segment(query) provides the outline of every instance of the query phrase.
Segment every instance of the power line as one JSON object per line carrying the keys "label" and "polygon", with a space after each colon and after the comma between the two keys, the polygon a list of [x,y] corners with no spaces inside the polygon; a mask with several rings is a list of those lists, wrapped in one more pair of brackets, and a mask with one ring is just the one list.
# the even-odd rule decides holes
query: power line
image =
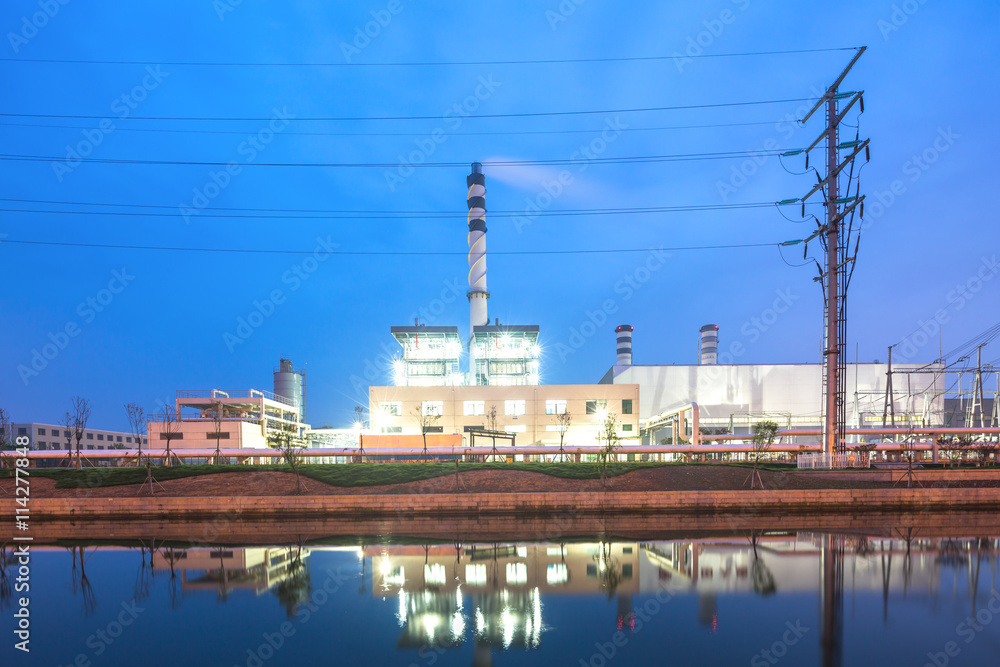
{"label": "power line", "polygon": [[[777,155],[787,149],[762,150],[758,150],[642,156],[630,156],[599,158],[560,158],[537,160],[488,160],[480,162],[485,166],[494,167],[551,166],[577,164],[583,161],[589,164],[625,164],[728,159],[736,159],[750,157],[763,157]],[[74,160],[85,163],[203,166],[228,166],[233,162],[173,160],[151,160],[79,157]],[[397,168],[401,163],[279,163],[247,162],[239,163],[241,167],[251,166],[262,167],[312,167],[335,168]],[[0,161],[25,161],[64,162],[65,157],[14,154],[0,154]],[[436,162],[406,163],[412,168],[444,168],[467,167],[469,163],[464,162]]]}
{"label": "power line", "polygon": [[745,52],[721,54],[704,54],[693,56],[651,56],[596,58],[562,59],[501,60],[495,61],[434,61],[412,62],[353,63],[341,62],[294,62],[290,63],[272,62],[221,62],[199,61],[152,61],[43,59],[0,58],[0,62],[51,64],[107,65],[141,66],[145,65],[215,67],[331,67],[344,68],[367,67],[425,67],[448,66],[530,65],[588,63],[662,61],[680,58],[720,58],[783,55],[858,50],[858,47],[825,48],[771,51]]}
{"label": "power line", "polygon": [[[198,209],[195,214],[204,218],[309,219],[323,220],[332,219],[361,220],[366,219],[442,219],[465,218],[468,211],[345,210],[215,207],[211,209]],[[523,216],[540,217],[563,217],[601,215],[624,215],[722,210],[740,210],[771,207],[779,204],[772,202],[690,205],[650,207],[575,209],[562,209],[531,211],[502,210],[488,212],[491,218],[514,218]],[[168,209],[169,213],[145,211],[53,210],[0,208],[0,212],[17,213],[159,217],[174,217],[191,214],[183,210],[183,205],[174,206],[119,203],[102,203],[9,199],[0,198],[0,201],[25,202],[65,205]],[[264,215],[223,214],[213,213],[217,210],[268,213]]]}
{"label": "power line", "polygon": [[[701,109],[749,106],[816,101],[819,97],[772,100],[655,107],[597,110],[582,110],[483,114],[464,116],[467,120],[494,118],[513,118],[632,113]],[[288,120],[318,122],[440,120],[441,116],[364,116],[342,117],[295,117]],[[126,120],[165,121],[245,121],[258,122],[273,121],[276,117],[211,117],[129,116]],[[8,113],[0,113],[0,117],[53,118],[73,119],[104,120],[107,116],[95,115],[71,114]]]}
{"label": "power line", "polygon": [[[466,256],[467,252],[437,251],[426,252],[410,251],[336,251],[257,249],[209,248],[77,243],[45,241],[2,239],[0,243],[11,243],[29,245],[111,249],[197,252],[235,253],[243,254],[307,255],[314,254],[354,256]],[[564,255],[683,251],[739,249],[780,246],[780,243],[758,243],[756,244],[740,244],[654,248],[609,249],[557,250],[515,251],[490,251],[490,255]]]}
{"label": "power line", "polygon": [[[723,123],[626,128],[616,128],[616,131],[629,132],[641,132],[769,125],[786,122],[784,118],[779,120],[732,123]],[[604,131],[606,127],[589,129],[467,132],[447,132],[448,136],[493,136],[540,135],[596,133]],[[427,136],[428,132],[295,132],[281,131],[282,136],[379,136],[422,137]],[[114,132],[126,131],[131,132],[155,132],[191,134],[247,135],[253,132],[230,130],[208,130],[161,128],[135,128],[115,127]],[[0,122],[0,126],[49,128],[56,129],[91,130],[92,126],[78,126],[26,123],[18,123]]]}

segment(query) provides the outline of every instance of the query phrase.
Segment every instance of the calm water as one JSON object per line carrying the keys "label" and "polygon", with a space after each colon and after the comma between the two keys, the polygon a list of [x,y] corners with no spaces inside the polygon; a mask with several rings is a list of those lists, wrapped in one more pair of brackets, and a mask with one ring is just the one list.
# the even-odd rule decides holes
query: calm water
{"label": "calm water", "polygon": [[737,533],[721,537],[629,542],[406,544],[327,547],[316,545],[175,548],[147,545],[34,548],[31,573],[32,649],[30,657],[13,650],[11,614],[17,603],[5,592],[3,610],[4,664],[71,665],[369,665],[818,665],[995,665],[1000,663],[1000,595],[997,591],[998,541],[995,537],[922,537],[918,531],[892,531],[893,538],[806,533]]}

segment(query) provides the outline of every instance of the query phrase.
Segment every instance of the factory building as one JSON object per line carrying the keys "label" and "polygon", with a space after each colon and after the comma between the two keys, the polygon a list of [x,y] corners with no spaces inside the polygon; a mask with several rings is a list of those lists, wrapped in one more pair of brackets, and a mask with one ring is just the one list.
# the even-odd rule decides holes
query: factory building
{"label": "factory building", "polygon": [[[699,429],[749,435],[755,422],[765,419],[774,420],[783,429],[821,429],[823,424],[822,364],[719,364],[713,348],[718,338],[718,326],[708,325],[700,330],[699,363],[686,365],[646,365],[616,364],[602,377],[601,384],[637,385],[642,399],[641,419],[644,429],[650,429],[649,442],[658,442],[664,438],[673,438],[681,420],[687,427],[676,435],[681,441],[690,439],[693,421],[690,417],[693,405],[697,405]],[[893,364],[893,373],[896,378],[892,400],[896,425],[934,426],[943,424],[945,381],[943,368],[938,364]],[[849,429],[881,426],[885,404],[887,365],[878,363],[847,364],[846,371],[847,402],[845,423]]]}

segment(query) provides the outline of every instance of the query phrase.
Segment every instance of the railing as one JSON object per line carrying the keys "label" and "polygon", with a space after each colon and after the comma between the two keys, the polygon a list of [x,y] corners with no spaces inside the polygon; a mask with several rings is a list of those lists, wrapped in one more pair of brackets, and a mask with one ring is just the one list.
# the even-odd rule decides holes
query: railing
{"label": "railing", "polygon": [[800,454],[797,458],[797,469],[833,469],[856,468],[870,468],[870,455],[866,452],[853,452],[846,454]]}
{"label": "railing", "polygon": [[208,390],[177,390],[176,395],[177,399],[186,398],[249,398],[262,397],[272,401],[291,406],[295,406],[292,400],[269,391],[256,389],[238,390],[228,390],[210,389]]}

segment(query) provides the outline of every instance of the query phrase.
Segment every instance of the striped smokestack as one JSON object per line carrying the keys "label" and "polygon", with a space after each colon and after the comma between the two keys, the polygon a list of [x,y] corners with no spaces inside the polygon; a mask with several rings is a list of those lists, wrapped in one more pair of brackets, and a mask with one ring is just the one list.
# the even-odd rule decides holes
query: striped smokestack
{"label": "striped smokestack", "polygon": [[489,321],[487,306],[488,293],[486,276],[487,272],[486,256],[485,193],[485,180],[482,170],[482,163],[472,163],[472,173],[467,177],[468,233],[469,292],[468,297],[470,304],[470,337],[472,333],[472,327],[487,325]]}
{"label": "striped smokestack", "polygon": [[619,325],[615,330],[617,347],[616,365],[623,366],[632,366],[632,335],[634,328],[630,325]]}

